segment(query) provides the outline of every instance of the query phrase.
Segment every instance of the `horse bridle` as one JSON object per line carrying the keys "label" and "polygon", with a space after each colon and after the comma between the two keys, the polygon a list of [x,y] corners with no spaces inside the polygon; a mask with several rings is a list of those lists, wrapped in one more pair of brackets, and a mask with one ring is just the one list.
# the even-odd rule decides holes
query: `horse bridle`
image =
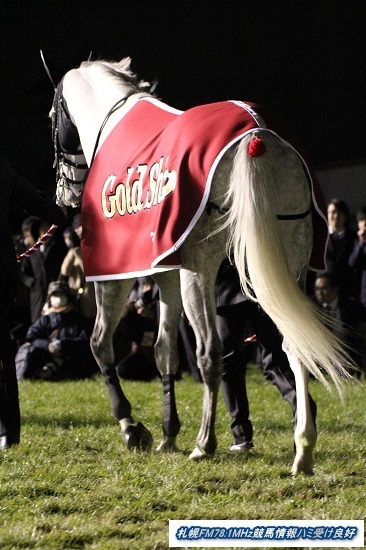
{"label": "horse bridle", "polygon": [[[69,189],[73,190],[76,195],[80,195],[83,191],[89,169],[87,163],[79,163],[67,157],[71,155],[75,156],[83,154],[80,143],[80,139],[78,131],[70,116],[67,105],[62,93],[63,87],[63,80],[62,80],[55,89],[55,93],[51,111],[52,136],[55,154],[55,158],[53,167],[56,168],[56,176],[57,190]],[[63,170],[64,165],[84,171],[83,178],[79,180],[72,179],[67,176]],[[55,200],[58,202],[58,195]]]}
{"label": "horse bridle", "polygon": [[[52,135],[55,153],[54,168],[56,167],[56,181],[58,189],[72,189],[77,196],[81,195],[91,166],[94,160],[102,132],[111,115],[117,110],[124,105],[129,96],[128,95],[121,98],[111,107],[104,119],[98,132],[89,168],[86,163],[77,163],[66,156],[71,155],[75,156],[83,154],[80,142],[80,137],[76,125],[72,122],[63,93],[63,79],[56,88],[51,113]],[[82,180],[76,180],[68,178],[60,169],[63,165],[67,165],[73,168],[85,170],[84,176]]]}

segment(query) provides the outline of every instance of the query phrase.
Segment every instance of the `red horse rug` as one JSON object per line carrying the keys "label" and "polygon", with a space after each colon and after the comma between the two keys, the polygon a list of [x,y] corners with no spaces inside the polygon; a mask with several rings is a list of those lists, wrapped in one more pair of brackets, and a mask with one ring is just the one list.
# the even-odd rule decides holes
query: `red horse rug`
{"label": "red horse rug", "polygon": [[82,251],[85,273],[88,281],[112,280],[152,274],[163,269],[180,268],[180,247],[202,214],[206,206],[215,169],[225,152],[246,134],[261,128],[275,133],[294,148],[301,158],[312,182],[314,203],[313,216],[322,245],[322,250],[313,261],[313,268],[324,269],[324,249],[327,233],[326,220],[324,216],[324,201],[318,182],[307,166],[303,152],[293,136],[269,111],[257,105],[235,101],[227,101],[200,106],[181,112],[153,98],[142,98],[124,116],[111,132],[101,146],[91,167],[83,194],[82,209],[83,238]]}

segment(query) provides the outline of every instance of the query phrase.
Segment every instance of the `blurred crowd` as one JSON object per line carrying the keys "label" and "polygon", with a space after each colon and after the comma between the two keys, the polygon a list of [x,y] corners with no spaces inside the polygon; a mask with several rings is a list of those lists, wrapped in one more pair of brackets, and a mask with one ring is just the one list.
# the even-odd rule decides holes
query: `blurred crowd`
{"label": "blurred crowd", "polygon": [[335,198],[328,203],[327,212],[329,235],[326,253],[326,259],[327,269],[326,273],[309,274],[308,281],[308,293],[315,301],[335,322],[333,330],[351,350],[351,354],[356,364],[359,368],[358,376],[366,372],[365,356],[366,350],[366,207],[360,207],[356,213],[351,215],[347,204],[343,199]]}
{"label": "blurred crowd", "polygon": [[[27,378],[47,380],[86,378],[94,375],[99,370],[90,350],[89,342],[96,315],[96,303],[93,283],[87,282],[84,274],[80,243],[82,231],[81,216],[78,212],[72,220],[72,225],[63,230],[57,229],[47,241],[35,252],[22,258],[20,265],[21,284],[11,312],[11,333],[16,359],[17,379]],[[153,356],[153,349],[157,327],[158,290],[151,278],[140,278],[132,291],[115,335],[115,349],[117,370],[121,376],[148,380],[156,377],[157,372]],[[18,256],[35,245],[48,229],[50,224],[33,215],[23,221],[20,233],[12,236]]]}
{"label": "blurred crowd", "polygon": [[[82,231],[81,215],[77,212],[70,226],[63,230],[58,229],[38,251],[22,260],[20,266],[21,284],[11,312],[11,335],[16,355],[17,377],[50,380],[93,376],[99,370],[89,349],[89,341],[96,314],[94,284],[85,281],[80,243]],[[352,216],[345,201],[335,197],[328,205],[329,240],[326,253],[327,273],[309,273],[307,284],[307,293],[335,322],[333,329],[349,348],[359,370],[358,376],[366,371],[366,207],[361,208]],[[121,377],[145,380],[150,380],[158,375],[154,359],[153,348],[157,333],[159,309],[158,287],[150,277],[139,278],[132,291],[114,338],[117,372]],[[23,221],[19,233],[12,235],[17,254],[34,245],[49,227],[50,223],[31,215]],[[196,379],[200,379],[194,356],[195,347],[187,319],[182,315],[179,345],[181,360],[181,370],[188,370]],[[249,322],[248,327],[248,343],[251,338]]]}

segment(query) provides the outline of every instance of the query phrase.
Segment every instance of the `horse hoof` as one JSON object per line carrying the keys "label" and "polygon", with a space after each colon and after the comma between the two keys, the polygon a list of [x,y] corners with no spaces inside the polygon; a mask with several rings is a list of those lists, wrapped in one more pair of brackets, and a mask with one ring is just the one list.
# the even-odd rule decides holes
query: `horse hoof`
{"label": "horse hoof", "polygon": [[177,438],[173,437],[164,437],[158,446],[157,449],[158,452],[174,452],[178,451],[178,449],[175,442]]}
{"label": "horse hoof", "polygon": [[189,459],[198,461],[206,458],[210,458],[214,455],[205,452],[201,450],[197,447],[195,447],[195,448],[189,456]]}
{"label": "horse hoof", "polygon": [[312,467],[301,467],[301,468],[292,466],[291,474],[294,478],[295,477],[300,474],[303,474],[309,476],[315,475]]}
{"label": "horse hoof", "polygon": [[306,476],[313,476],[314,474],[313,470],[309,470],[305,471],[301,470],[296,470],[292,469],[291,473],[292,477],[295,477],[301,474],[305,475]]}
{"label": "horse hoof", "polygon": [[135,426],[130,426],[130,427],[126,429],[125,433],[123,434],[123,438],[126,446],[128,450],[138,450],[139,445],[137,436]]}
{"label": "horse hoof", "polygon": [[295,461],[292,466],[291,475],[294,477],[298,475],[299,474],[309,475],[310,476],[314,474],[313,469],[313,463],[311,460],[310,462],[304,461]]}
{"label": "horse hoof", "polygon": [[153,444],[153,438],[151,434],[147,428],[140,422],[135,425],[131,425],[124,431],[123,435],[124,441],[128,450],[136,450],[147,451],[151,449]]}
{"label": "horse hoof", "polygon": [[139,432],[140,444],[140,449],[143,451],[150,451],[152,447],[153,443],[153,438],[150,432],[143,424],[139,422],[137,426]]}
{"label": "horse hoof", "polygon": [[313,449],[314,445],[306,447],[302,446],[301,450],[299,444],[296,447],[297,450],[295,458],[293,463],[291,472],[292,476],[296,476],[298,474],[313,475],[313,467],[314,463],[313,456]]}

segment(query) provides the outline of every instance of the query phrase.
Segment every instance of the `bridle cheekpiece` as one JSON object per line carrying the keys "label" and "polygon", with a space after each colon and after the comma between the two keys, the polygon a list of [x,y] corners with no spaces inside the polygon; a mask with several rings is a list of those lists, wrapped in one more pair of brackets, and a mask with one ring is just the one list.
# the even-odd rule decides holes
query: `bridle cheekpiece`
{"label": "bridle cheekpiece", "polygon": [[[52,136],[55,154],[54,167],[56,170],[56,203],[60,205],[64,204],[63,201],[64,191],[67,190],[77,197],[81,197],[89,170],[88,166],[85,162],[85,158],[81,149],[79,133],[75,125],[72,121],[64,98],[62,93],[63,87],[63,79],[55,89],[55,94],[50,114],[52,127]],[[82,162],[78,162],[78,156],[82,156]],[[71,173],[76,177],[69,177]]]}

